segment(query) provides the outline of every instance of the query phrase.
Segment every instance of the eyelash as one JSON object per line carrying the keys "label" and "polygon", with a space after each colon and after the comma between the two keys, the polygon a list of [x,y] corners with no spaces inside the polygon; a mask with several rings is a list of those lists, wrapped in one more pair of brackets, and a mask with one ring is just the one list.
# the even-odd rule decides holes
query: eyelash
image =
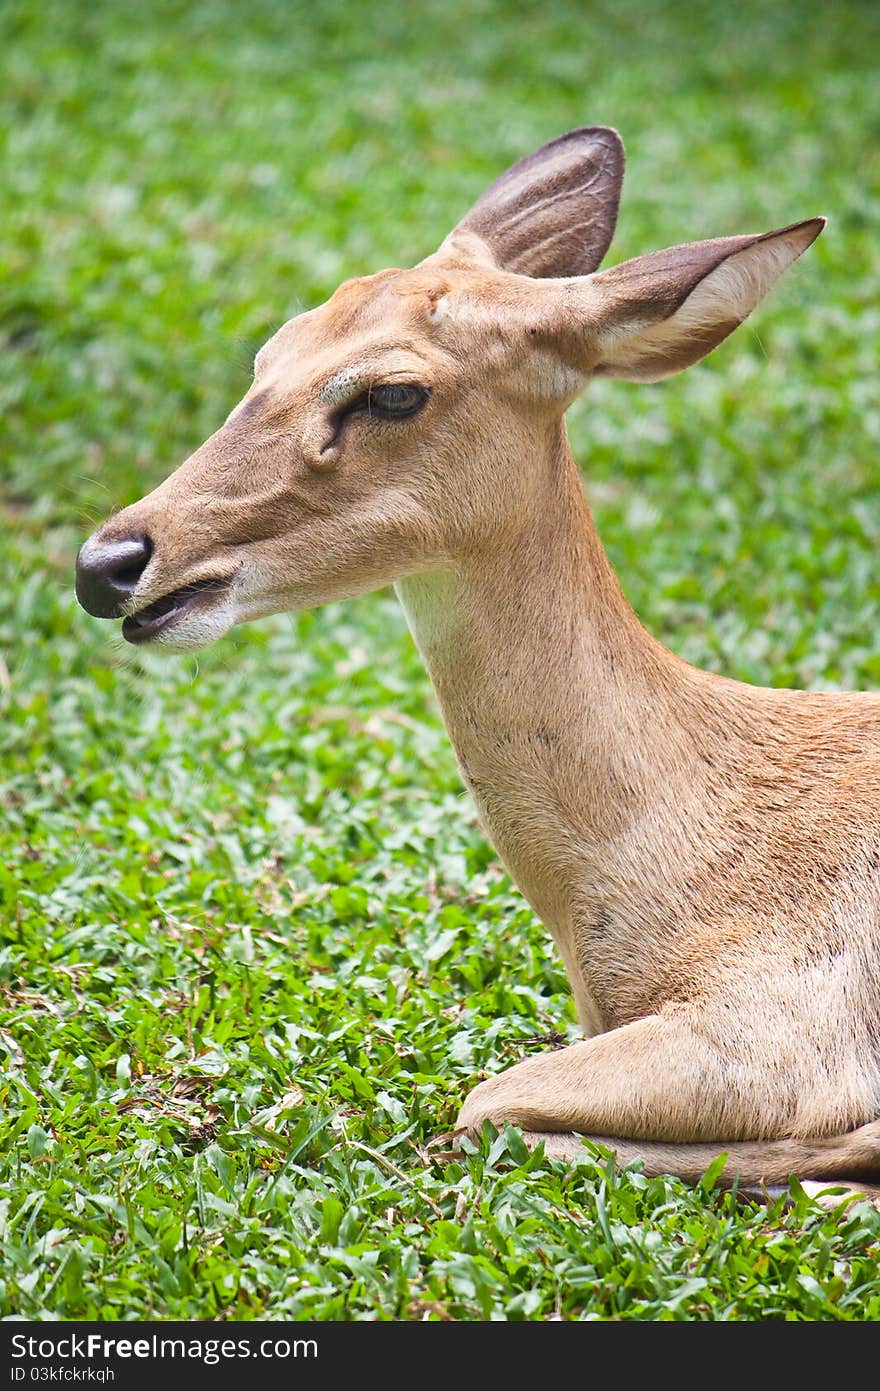
{"label": "eyelash", "polygon": [[[415,383],[380,383],[367,389],[362,395],[351,402],[342,411],[340,419],[352,413],[364,412],[369,415],[391,420],[405,419],[417,413],[426,403],[430,394],[427,389]],[[401,409],[382,402],[379,394],[395,392],[410,393],[409,403]]]}

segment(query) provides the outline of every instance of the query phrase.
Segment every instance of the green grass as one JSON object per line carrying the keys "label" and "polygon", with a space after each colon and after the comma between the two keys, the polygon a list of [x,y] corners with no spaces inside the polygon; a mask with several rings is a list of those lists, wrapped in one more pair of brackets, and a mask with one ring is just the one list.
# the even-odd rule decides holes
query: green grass
{"label": "green grass", "polygon": [[822,687],[879,685],[876,358],[880,212],[880,11],[870,3],[811,4],[463,3],[357,6],[353,0],[117,3],[10,0],[0,9],[0,120],[7,156],[0,224],[0,644],[0,902],[2,906],[2,1308],[32,1318],[878,1319],[880,1215],[864,1206],[833,1217],[796,1193],[792,1207],[757,1208],[590,1158],[569,1169],[526,1155],[515,1131],[457,1160],[427,1146],[449,1127],[468,1086],[574,1026],[564,974],[547,938],[481,838],[402,616],[388,594],[237,630],[197,661],[138,656],[73,602],[72,559],[94,522],[145,491],[215,427],[246,388],[251,351],[299,305],[320,302],[343,277],[420,258],[504,165],[570,125],[610,121],[625,133],[630,162],[614,259],[686,239],[767,228],[824,211],[831,227],[760,314],[701,367],[658,388],[602,384],[571,412],[571,432],[601,531],[629,596],[652,631],[688,659],[745,680]]}

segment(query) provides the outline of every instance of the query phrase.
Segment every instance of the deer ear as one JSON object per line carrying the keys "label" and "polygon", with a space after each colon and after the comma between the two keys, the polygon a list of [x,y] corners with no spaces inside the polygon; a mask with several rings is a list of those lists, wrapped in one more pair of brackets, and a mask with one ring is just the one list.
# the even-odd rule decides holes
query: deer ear
{"label": "deer ear", "polygon": [[571,130],[514,164],[492,184],[442,244],[440,254],[460,255],[469,260],[483,260],[503,270],[539,278],[581,276],[594,271],[603,259],[614,233],[624,168],[624,148],[618,132],[605,126]]}
{"label": "deer ear", "polygon": [[[583,309],[589,317],[590,353],[596,352],[589,374],[652,382],[689,366],[717,347],[754,309],[781,273],[816,239],[827,221],[818,216],[766,234],[717,239],[678,246],[630,260],[582,281]],[[576,284],[567,287],[575,299],[579,298]]]}

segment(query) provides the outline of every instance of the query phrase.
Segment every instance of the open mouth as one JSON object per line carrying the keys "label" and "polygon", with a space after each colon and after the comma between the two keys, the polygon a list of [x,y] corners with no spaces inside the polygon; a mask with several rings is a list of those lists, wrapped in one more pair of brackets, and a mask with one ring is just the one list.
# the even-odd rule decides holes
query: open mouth
{"label": "open mouth", "polygon": [[226,581],[207,579],[190,584],[173,591],[148,605],[137,613],[125,618],[122,625],[122,634],[126,641],[136,644],[148,642],[180,621],[184,617],[210,607],[218,595],[222,594],[228,586]]}

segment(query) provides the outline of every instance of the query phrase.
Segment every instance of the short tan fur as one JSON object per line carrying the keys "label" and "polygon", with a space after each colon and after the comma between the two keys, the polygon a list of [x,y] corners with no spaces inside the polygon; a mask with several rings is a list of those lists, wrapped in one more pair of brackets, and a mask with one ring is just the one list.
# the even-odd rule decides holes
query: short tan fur
{"label": "short tan fur", "polygon": [[391,270],[343,284],[326,304],[287,323],[258,354],[254,384],[217,433],[148,497],[112,517],[82,548],[77,589],[90,610],[124,618],[128,638],[181,651],[213,640],[234,623],[395,585],[432,679],[461,770],[489,835],[518,885],[552,933],[570,978],[585,1041],[523,1061],[473,1089],[460,1112],[459,1131],[512,1121],[555,1155],[574,1154],[586,1134],[657,1171],[695,1178],[721,1149],[731,1154],[722,1182],[779,1184],[790,1176],[880,1184],[880,696],[754,688],[693,668],[654,641],[631,610],[604,555],[567,442],[563,412],[595,375],[652,381],[697,362],[736,327],[825,225],[818,217],[769,233],[690,243],[597,271],[614,231],[624,158],[617,132],[601,127],[570,131],[502,174],[434,254],[412,270]]}

